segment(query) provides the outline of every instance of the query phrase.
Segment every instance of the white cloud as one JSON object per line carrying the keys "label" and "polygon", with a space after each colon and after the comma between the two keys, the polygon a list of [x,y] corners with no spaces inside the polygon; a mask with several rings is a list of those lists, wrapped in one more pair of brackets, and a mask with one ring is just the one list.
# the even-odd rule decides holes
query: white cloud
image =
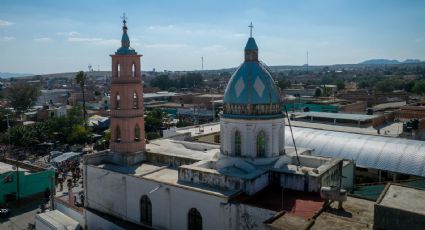
{"label": "white cloud", "polygon": [[4,20],[0,20],[0,27],[6,27],[11,26],[15,23],[8,21]]}
{"label": "white cloud", "polygon": [[0,42],[6,42],[16,40],[16,38],[15,37],[5,36],[0,38]]}
{"label": "white cloud", "polygon": [[40,38],[34,38],[33,40],[34,42],[43,43],[49,42],[53,41],[53,39],[48,37],[42,37]]}
{"label": "white cloud", "polygon": [[72,37],[78,36],[81,34],[75,31],[72,31],[67,34]]}
{"label": "white cloud", "polygon": [[74,37],[82,35],[78,32],[74,31],[69,31],[71,32],[57,32],[56,35],[70,37]]}
{"label": "white cloud", "polygon": [[154,44],[146,44],[143,46],[147,48],[151,48],[168,49],[176,49],[186,47],[188,46],[186,44],[172,43],[156,43]]}
{"label": "white cloud", "polygon": [[67,40],[67,41],[77,43],[87,43],[96,45],[111,46],[119,46],[120,44],[120,40],[114,39],[93,38],[90,37],[69,37]]}
{"label": "white cloud", "polygon": [[164,30],[174,29],[177,27],[174,25],[164,25],[166,26],[160,25],[151,25],[153,26],[149,26],[148,29],[149,30],[155,30],[159,31]]}

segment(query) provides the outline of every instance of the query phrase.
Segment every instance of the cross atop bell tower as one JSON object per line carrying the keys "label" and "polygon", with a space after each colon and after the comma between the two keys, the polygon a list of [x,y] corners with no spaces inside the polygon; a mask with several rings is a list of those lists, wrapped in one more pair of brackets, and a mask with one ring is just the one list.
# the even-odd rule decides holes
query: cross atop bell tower
{"label": "cross atop bell tower", "polygon": [[141,56],[134,49],[130,47],[130,40],[127,31],[127,19],[124,13],[122,17],[123,27],[123,33],[121,42],[121,46],[112,56],[112,74],[110,99],[111,105],[111,123],[110,127],[111,131],[110,150],[113,154],[113,161],[118,164],[125,165],[131,165],[141,161],[145,150],[145,142],[144,123],[143,88],[141,76],[141,67],[140,60]]}
{"label": "cross atop bell tower", "polygon": [[248,27],[250,27],[250,37],[252,37],[252,32],[254,25],[253,27],[252,21]]}

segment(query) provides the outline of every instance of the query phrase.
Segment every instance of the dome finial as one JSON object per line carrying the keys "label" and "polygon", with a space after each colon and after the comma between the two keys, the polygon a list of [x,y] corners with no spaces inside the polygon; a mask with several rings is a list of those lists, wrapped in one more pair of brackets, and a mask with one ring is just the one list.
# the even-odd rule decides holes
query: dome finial
{"label": "dome finial", "polygon": [[252,30],[254,26],[253,27],[252,21],[248,27],[250,27],[250,37],[252,37]]}
{"label": "dome finial", "polygon": [[124,12],[122,17],[121,15],[121,17],[123,24],[122,29],[123,31],[121,41],[121,47],[117,50],[116,54],[137,54],[134,49],[133,50],[130,46],[130,40],[127,32],[128,30],[126,23],[127,23],[127,18]]}
{"label": "dome finial", "polygon": [[126,27],[126,23],[127,17],[126,17],[124,12],[122,17],[121,17],[123,20],[123,27]]}

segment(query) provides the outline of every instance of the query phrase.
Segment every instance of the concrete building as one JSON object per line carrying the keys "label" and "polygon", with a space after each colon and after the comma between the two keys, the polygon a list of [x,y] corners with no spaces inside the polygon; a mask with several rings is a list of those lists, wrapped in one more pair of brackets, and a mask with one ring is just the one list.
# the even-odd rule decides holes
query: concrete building
{"label": "concrete building", "polygon": [[424,228],[425,224],[425,203],[423,202],[425,199],[425,190],[416,189],[393,184],[388,184],[379,198],[374,207],[374,229],[385,229],[389,230],[396,229],[400,229],[419,230]]}
{"label": "concrete building", "polygon": [[[39,167],[18,162],[5,158],[0,163],[0,205],[4,205],[15,202],[18,198],[22,200],[29,199],[32,197],[43,197],[46,190],[54,190],[55,186],[53,180],[55,175],[53,170],[46,170]],[[16,168],[18,164],[19,169]]]}
{"label": "concrete building", "polygon": [[[114,89],[120,90],[119,108],[112,110],[112,131],[118,127],[128,127],[112,134],[111,150],[88,155],[84,158],[85,223],[88,228],[107,229],[151,228],[162,229],[268,229],[266,221],[282,212],[307,220],[320,211],[324,203],[318,192],[323,186],[332,186],[341,187],[343,159],[318,157],[309,155],[310,150],[293,150],[285,149],[284,120],[278,92],[270,74],[262,63],[258,61],[258,48],[253,37],[249,37],[245,49],[245,61],[235,72],[230,80],[223,98],[224,110],[220,124],[222,137],[220,146],[182,140],[178,137],[152,141],[145,146],[143,138],[140,145],[134,138],[133,126],[139,121],[143,124],[143,116],[139,117],[139,109],[134,112],[128,106],[133,100],[133,91],[141,85],[135,81],[130,84],[126,80],[116,87],[112,81],[113,95],[118,93]],[[132,60],[139,57],[128,45],[129,41],[124,19],[122,46],[118,52],[124,47],[126,52],[113,57],[113,69],[120,60]],[[116,105],[118,97],[112,96],[112,105]],[[126,71],[122,77],[127,78]],[[127,70],[125,64],[122,69]],[[143,108],[139,108],[143,115]]]}

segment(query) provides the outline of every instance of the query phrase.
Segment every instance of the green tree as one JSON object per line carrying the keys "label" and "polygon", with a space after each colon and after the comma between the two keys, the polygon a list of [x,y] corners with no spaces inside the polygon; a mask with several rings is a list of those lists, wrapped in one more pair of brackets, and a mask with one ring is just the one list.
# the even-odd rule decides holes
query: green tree
{"label": "green tree", "polygon": [[278,85],[281,89],[285,89],[290,87],[291,85],[290,79],[289,81],[288,79],[284,77],[282,78],[278,81]]}
{"label": "green tree", "polygon": [[421,81],[416,81],[413,87],[412,86],[412,91],[417,94],[421,94],[421,95],[425,93],[425,81],[423,80],[419,80]]}
{"label": "green tree", "polygon": [[16,83],[11,86],[7,91],[7,96],[5,97],[9,100],[10,104],[17,112],[19,114],[26,111],[31,107],[32,107],[40,94],[40,90],[37,88],[26,83],[25,83],[19,82],[21,83]]}
{"label": "green tree", "polygon": [[77,83],[80,87],[82,91],[83,101],[83,110],[84,126],[87,130],[87,114],[85,102],[85,84],[87,77],[87,76],[83,71],[79,71],[75,77],[75,79]]}
{"label": "green tree", "polygon": [[89,133],[87,129],[84,126],[80,125],[74,125],[71,132],[68,136],[67,139],[68,143],[72,143],[81,144],[87,143],[89,140]]}

